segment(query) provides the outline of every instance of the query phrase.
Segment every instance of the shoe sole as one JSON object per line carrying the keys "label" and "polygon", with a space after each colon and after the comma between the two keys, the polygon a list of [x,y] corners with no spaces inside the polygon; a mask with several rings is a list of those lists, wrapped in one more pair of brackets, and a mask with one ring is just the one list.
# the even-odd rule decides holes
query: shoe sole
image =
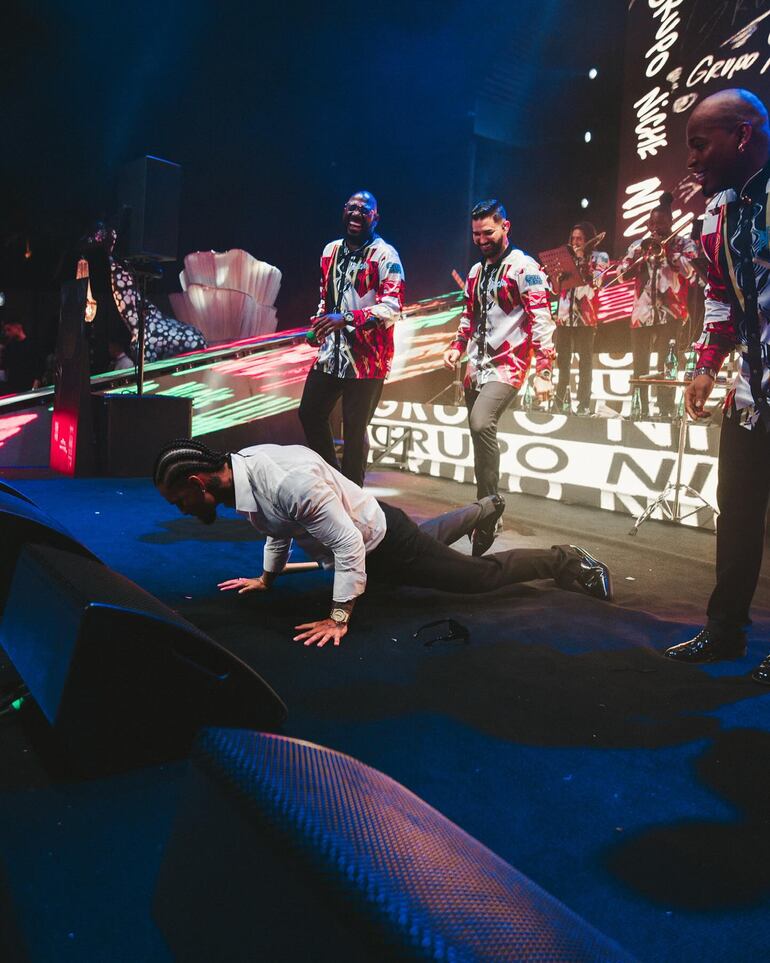
{"label": "shoe sole", "polygon": [[[748,651],[746,647],[741,653],[727,655],[711,656],[705,658],[695,659],[673,655],[669,655],[665,652],[662,654],[670,661],[687,665],[697,665],[710,664],[728,661],[738,661],[746,657]],[[769,680],[767,684],[770,684]]]}

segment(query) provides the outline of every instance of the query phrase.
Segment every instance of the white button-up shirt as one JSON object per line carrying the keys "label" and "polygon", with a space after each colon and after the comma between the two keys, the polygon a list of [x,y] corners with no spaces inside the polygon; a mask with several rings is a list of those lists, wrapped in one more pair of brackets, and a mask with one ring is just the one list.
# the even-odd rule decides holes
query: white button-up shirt
{"label": "white button-up shirt", "polygon": [[384,538],[386,527],[385,516],[376,499],[329,465],[317,454],[304,446],[264,444],[244,449],[231,455],[236,510],[245,516],[256,530],[267,535],[264,553],[263,569],[268,572],[280,573],[288,561],[292,539],[310,556],[326,568],[334,568],[334,601],[345,602],[360,596],[366,588],[365,558]]}

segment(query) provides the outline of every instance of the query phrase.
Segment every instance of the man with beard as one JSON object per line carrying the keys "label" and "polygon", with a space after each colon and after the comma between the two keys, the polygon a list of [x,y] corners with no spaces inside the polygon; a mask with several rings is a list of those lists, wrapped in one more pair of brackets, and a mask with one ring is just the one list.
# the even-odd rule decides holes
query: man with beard
{"label": "man with beard", "polygon": [[393,356],[393,326],[402,309],[404,276],[398,252],[374,232],[379,218],[376,200],[369,191],[359,191],[350,197],[343,210],[344,237],[327,244],[321,258],[320,304],[312,325],[313,338],[320,343],[318,356],[306,379],[299,412],[308,445],[334,467],[339,467],[328,417],[341,397],[344,446],[341,472],[361,487],[364,483],[367,427],[376,408]]}
{"label": "man with beard", "polygon": [[[472,237],[483,257],[469,271],[465,287],[464,307],[456,336],[444,354],[444,365],[451,370],[458,364],[463,352],[467,352],[468,362],[464,385],[474,457],[478,497],[496,495],[498,486],[500,452],[497,438],[497,421],[527,377],[533,355],[536,367],[533,389],[538,400],[548,399],[552,393],[553,336],[554,326],[548,300],[548,283],[536,260],[509,244],[510,223],[503,205],[495,198],[476,204],[471,214]],[[482,555],[491,545],[497,533],[488,524],[474,533],[473,554]]]}
{"label": "man with beard", "polygon": [[368,578],[377,584],[414,586],[461,594],[482,593],[527,580],[553,578],[562,589],[576,584],[594,597],[607,602],[613,596],[609,569],[579,547],[566,545],[543,549],[511,550],[479,558],[461,554],[448,546],[489,516],[495,522],[501,505],[491,497],[418,526],[401,509],[377,500],[326,463],[318,454],[303,446],[260,445],[229,454],[213,451],[192,439],[174,441],[160,452],[152,476],[159,493],[182,512],[210,525],[216,520],[218,504],[234,507],[258,531],[266,535],[262,574],[256,578],[239,577],[219,583],[220,591],[237,590],[239,594],[268,590],[285,568],[293,540],[322,567],[334,569],[333,597],[329,618],[298,625],[294,640],[321,647],[331,640],[337,646],[346,633],[356,599],[364,593]]}
{"label": "man with beard", "polygon": [[[765,522],[770,486],[770,261],[767,224],[770,181],[770,131],[766,107],[755,95],[743,89],[726,89],[704,99],[694,108],[688,124],[688,167],[709,201],[700,238],[709,263],[703,335],[696,344],[698,360],[694,378],[685,393],[685,409],[694,420],[706,417],[705,405],[724,359],[736,347],[740,354],[740,370],[725,403],[719,454],[716,584],[708,604],[706,625],[693,639],[665,650],[668,657],[681,662],[696,663],[742,658],[747,652],[745,628],[750,624],[749,609],[757,584],[763,554]],[[770,686],[770,655],[751,675],[756,681]]]}

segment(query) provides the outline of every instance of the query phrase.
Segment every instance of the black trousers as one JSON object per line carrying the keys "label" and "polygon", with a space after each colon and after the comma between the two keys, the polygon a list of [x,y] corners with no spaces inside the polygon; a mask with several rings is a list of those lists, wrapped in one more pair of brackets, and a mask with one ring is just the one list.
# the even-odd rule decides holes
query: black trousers
{"label": "black trousers", "polygon": [[372,582],[427,588],[462,594],[476,594],[492,591],[506,585],[536,579],[553,578],[564,584],[569,584],[580,570],[580,559],[561,546],[550,549],[517,549],[476,557],[462,554],[439,541],[417,525],[399,508],[380,502],[387,524],[386,534],[382,542],[367,556],[366,569]]}
{"label": "black trousers", "polygon": [[[355,483],[363,487],[368,449],[367,427],[375,411],[383,389],[384,379],[339,378],[311,368],[305,383],[299,409],[299,415],[305,434],[308,446]],[[332,410],[342,397],[342,419],[344,442],[343,458],[341,467],[336,456],[333,436],[329,420]]]}
{"label": "black trousers", "polygon": [[[658,357],[658,367],[662,373],[670,339],[677,340],[682,327],[682,321],[673,318],[664,324],[635,328],[631,328],[631,342],[633,357],[633,376],[636,378],[649,373],[651,352],[656,350]],[[657,399],[661,414],[666,415],[674,414],[676,388],[657,386]],[[649,412],[649,386],[640,386],[641,413],[646,416]]]}
{"label": "black trousers", "polygon": [[740,426],[736,412],[732,410],[729,417],[724,417],[720,439],[717,498],[720,513],[717,524],[716,586],[708,603],[707,613],[710,627],[728,632],[750,625],[749,610],[758,580],[763,554],[766,515],[770,490],[770,434],[760,423],[750,431]]}
{"label": "black trousers", "polygon": [[470,433],[474,452],[474,463],[478,498],[495,494],[498,488],[500,452],[497,436],[497,424],[500,416],[510,403],[516,393],[516,388],[499,381],[491,381],[483,385],[480,389],[465,388],[465,399],[468,412]]}
{"label": "black trousers", "polygon": [[573,353],[578,353],[579,359],[577,397],[578,407],[589,408],[592,386],[593,356],[593,346],[595,338],[595,328],[585,325],[574,326],[558,325],[555,334],[555,346],[557,354],[558,383],[555,392],[555,400],[560,403],[569,399],[571,361]]}

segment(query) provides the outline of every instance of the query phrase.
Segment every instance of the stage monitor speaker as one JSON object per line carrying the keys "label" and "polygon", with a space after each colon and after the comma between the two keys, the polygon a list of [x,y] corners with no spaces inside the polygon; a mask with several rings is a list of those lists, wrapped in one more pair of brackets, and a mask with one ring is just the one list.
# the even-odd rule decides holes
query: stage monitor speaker
{"label": "stage monitor speaker", "polygon": [[283,702],[255,671],[137,585],[97,562],[49,547],[30,544],[20,553],[0,627],[0,641],[52,730],[51,734],[74,770],[87,774],[115,772],[185,755],[201,725],[230,725],[272,730],[281,725],[287,713]]}
{"label": "stage monitor speaker", "polygon": [[98,394],[94,398],[99,471],[103,474],[120,477],[151,476],[158,453],[167,444],[176,438],[190,438],[192,431],[192,402],[190,398],[156,395],[121,394],[116,393]]}
{"label": "stage monitor speaker", "polygon": [[342,963],[407,960],[528,961],[619,963],[632,959],[621,948],[418,797],[382,773],[346,755],[302,741],[251,732],[206,729],[197,743],[161,868],[153,911],[175,959],[187,961],[312,960],[316,963]]}
{"label": "stage monitor speaker", "polygon": [[98,565],[99,560],[63,526],[40,509],[22,493],[4,483],[0,483],[0,539],[2,546],[0,553],[0,612],[2,612],[14,572],[18,557],[24,545],[30,543],[48,544],[91,560]]}
{"label": "stage monitor speaker", "polygon": [[127,216],[127,223],[123,223],[119,243],[121,256],[131,259],[162,261],[175,261],[177,257],[179,226],[179,213],[181,194],[181,168],[178,164],[152,156],[145,156],[125,165],[121,170],[118,180],[118,204]]}
{"label": "stage monitor speaker", "polygon": [[6,495],[10,495],[25,501],[30,504],[34,505],[33,500],[12,486],[1,480],[0,481],[0,497]]}

